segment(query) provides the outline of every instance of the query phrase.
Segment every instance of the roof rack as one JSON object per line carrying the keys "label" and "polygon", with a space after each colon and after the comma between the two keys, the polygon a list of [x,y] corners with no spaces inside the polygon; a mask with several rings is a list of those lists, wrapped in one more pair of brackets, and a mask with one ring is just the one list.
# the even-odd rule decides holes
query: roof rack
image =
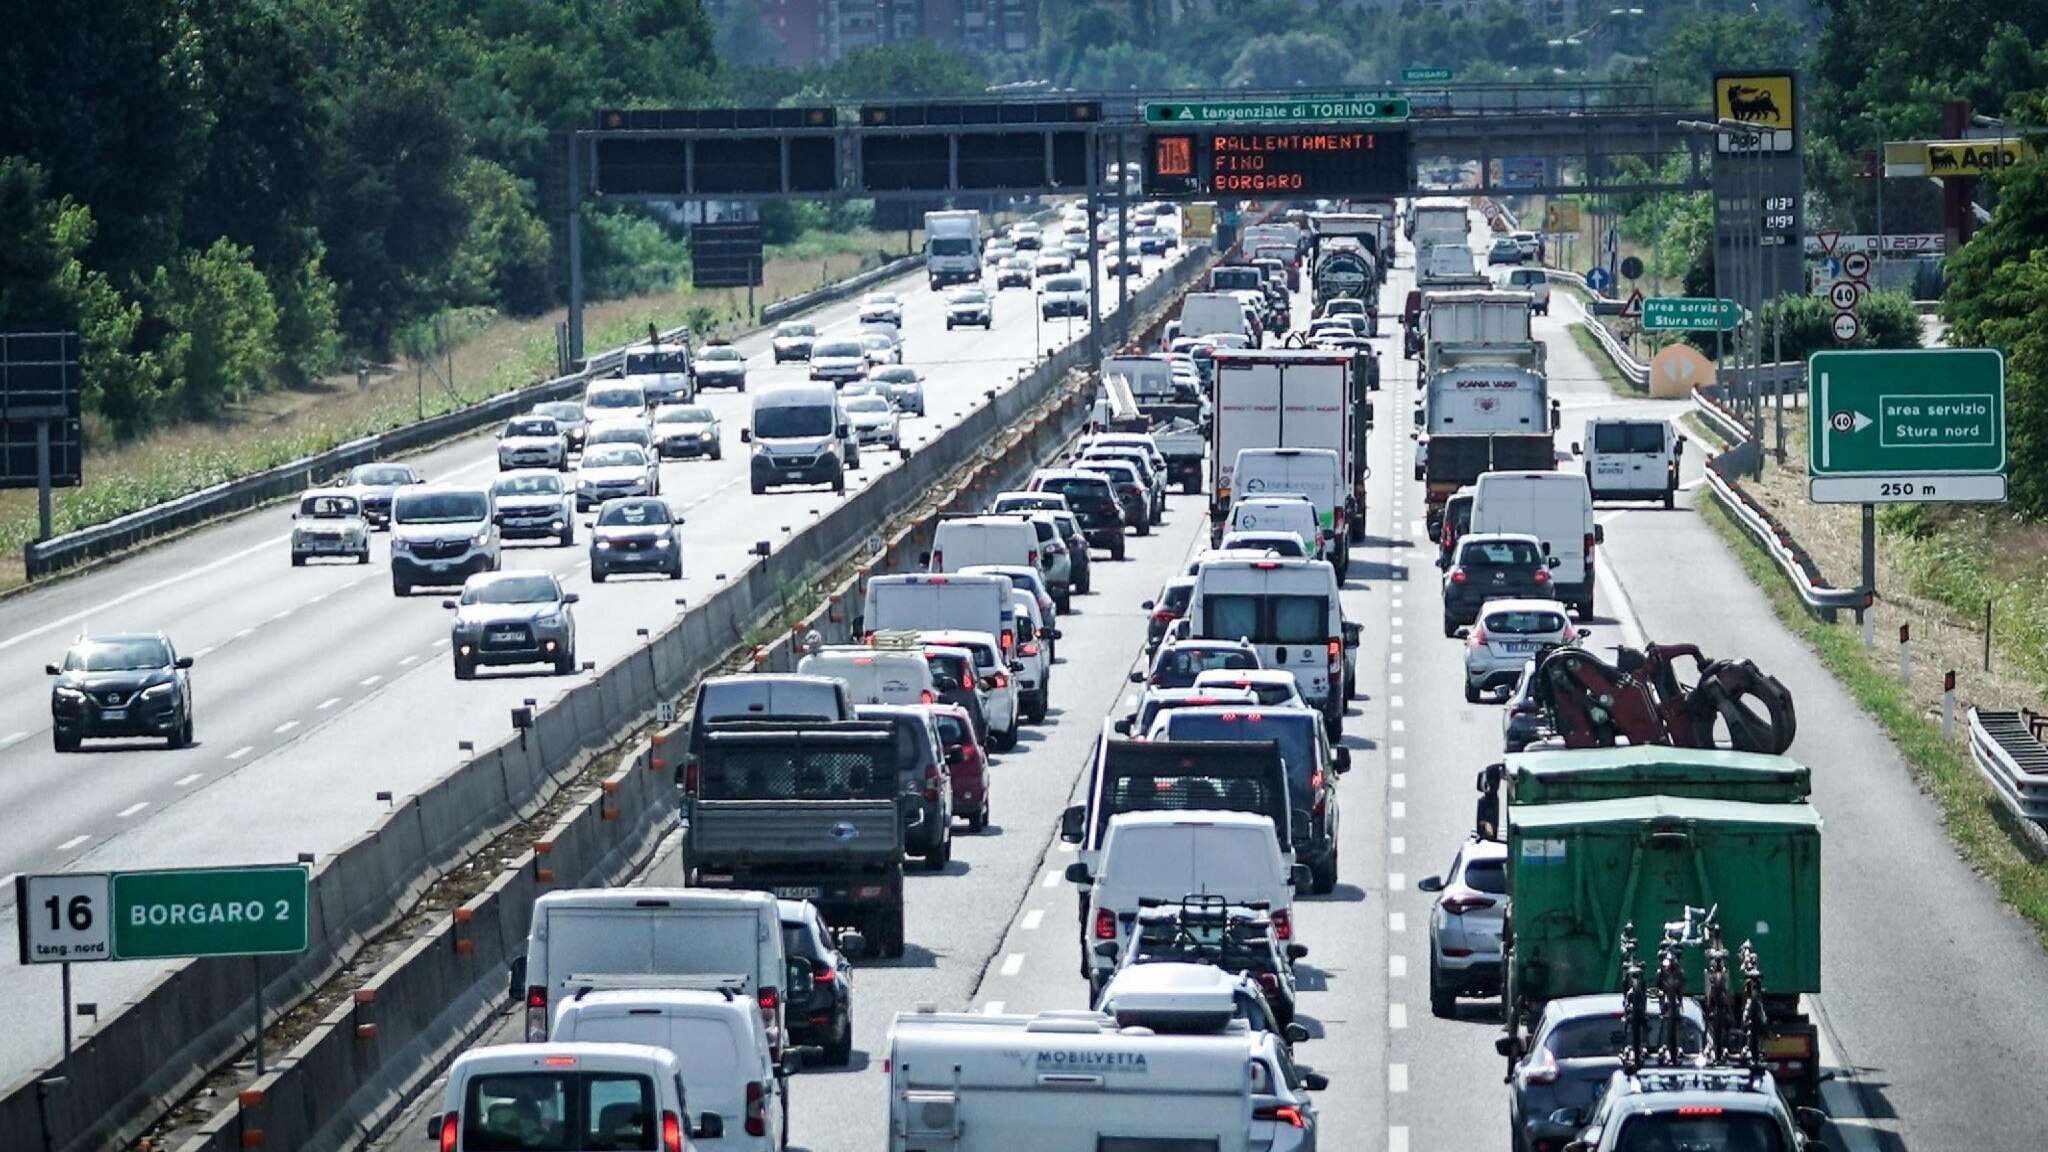
{"label": "roof rack", "polygon": [[[1646,1068],[1720,1068],[1745,1072],[1754,1080],[1767,1070],[1766,1049],[1771,1035],[1759,958],[1751,941],[1744,941],[1736,956],[1742,985],[1739,994],[1732,987],[1728,953],[1715,907],[1704,909],[1686,906],[1681,919],[1666,923],[1656,949],[1656,972],[1648,975],[1640,955],[1634,922],[1624,923],[1619,940],[1623,971],[1623,1007],[1625,1042],[1620,1055],[1623,1070],[1631,1076]],[[1689,948],[1703,952],[1704,989],[1699,997],[1705,1028],[1704,1049],[1696,1058],[1683,1052],[1680,1039],[1686,989],[1684,959]],[[1659,1004],[1658,1033],[1653,1044],[1649,1034],[1648,1003],[1653,991]]]}

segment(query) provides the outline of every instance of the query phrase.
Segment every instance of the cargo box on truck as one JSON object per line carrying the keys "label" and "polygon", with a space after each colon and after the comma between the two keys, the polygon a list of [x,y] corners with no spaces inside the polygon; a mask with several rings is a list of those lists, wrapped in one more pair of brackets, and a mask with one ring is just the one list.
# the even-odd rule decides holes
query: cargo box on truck
{"label": "cargo box on truck", "polygon": [[1239,452],[1245,449],[1288,448],[1329,450],[1338,454],[1339,474],[1347,489],[1342,525],[1336,525],[1341,551],[1347,558],[1349,544],[1362,539],[1367,469],[1357,450],[1360,439],[1356,423],[1367,418],[1356,359],[1348,352],[1309,350],[1228,350],[1215,353],[1209,462],[1212,524],[1219,524],[1228,513],[1234,490],[1232,475]]}

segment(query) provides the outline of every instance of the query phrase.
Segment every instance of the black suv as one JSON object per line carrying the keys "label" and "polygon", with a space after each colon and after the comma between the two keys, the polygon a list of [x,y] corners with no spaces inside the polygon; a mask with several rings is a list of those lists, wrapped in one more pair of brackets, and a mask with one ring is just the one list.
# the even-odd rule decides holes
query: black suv
{"label": "black suv", "polygon": [[1107,549],[1115,561],[1125,559],[1125,516],[1122,502],[1109,477],[1096,473],[1062,470],[1032,478],[1031,489],[1064,495],[1089,546]]}
{"label": "black suv", "polygon": [[853,970],[813,905],[807,901],[782,899],[777,902],[786,959],[805,962],[811,968],[807,987],[790,987],[786,1007],[786,1021],[790,1044],[820,1046],[828,1063],[845,1067],[850,1061],[853,1039],[850,978]]}
{"label": "black suv", "polygon": [[169,639],[161,633],[109,634],[77,641],[66,653],[61,664],[46,665],[46,672],[55,679],[51,694],[53,750],[60,753],[77,751],[83,739],[105,737],[162,737],[172,749],[189,746],[195,737],[189,671],[194,659],[177,655]]}
{"label": "black suv", "polygon": [[1459,628],[1473,624],[1487,601],[1499,599],[1557,598],[1550,570],[1558,565],[1557,558],[1546,556],[1539,541],[1533,536],[1501,533],[1467,534],[1458,543],[1455,559],[1442,580],[1443,628],[1445,637],[1457,636]]}

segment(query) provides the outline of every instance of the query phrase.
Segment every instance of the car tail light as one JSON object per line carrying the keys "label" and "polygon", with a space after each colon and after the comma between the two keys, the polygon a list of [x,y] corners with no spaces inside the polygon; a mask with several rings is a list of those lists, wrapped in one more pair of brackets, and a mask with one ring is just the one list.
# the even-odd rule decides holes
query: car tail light
{"label": "car tail light", "polygon": [[1039,646],[1034,642],[1027,642],[1021,647],[1020,651],[1022,655],[1036,657],[1039,653]]}
{"label": "car tail light", "polygon": [[876,633],[872,631],[867,631],[862,634],[860,644],[872,647]]}
{"label": "car tail light", "polygon": [[1686,1117],[1720,1116],[1725,1112],[1721,1106],[1699,1105],[1682,1105],[1676,1111],[1679,1116]]}
{"label": "car tail light", "polygon": [[1291,940],[1291,912],[1285,908],[1271,912],[1270,919],[1274,935],[1278,940],[1285,941]]}
{"label": "car tail light", "polygon": [[1008,687],[1009,683],[1007,674],[998,671],[993,677],[995,688],[1000,689]]}
{"label": "car tail light", "polygon": [[546,987],[541,985],[529,985],[526,995],[526,1037],[529,1042],[545,1042],[548,1037],[548,1023],[547,1018],[548,996]]}
{"label": "car tail light", "polygon": [[438,1134],[439,1152],[452,1152],[456,1149],[459,1135],[458,1124],[459,1114],[452,1111],[444,1114]]}
{"label": "car tail light", "polygon": [[1254,1118],[1259,1120],[1283,1122],[1297,1129],[1305,1128],[1305,1122],[1300,1112],[1295,1106],[1262,1107],[1255,1111]]}
{"label": "car tail light", "polygon": [[664,1152],[682,1152],[683,1148],[681,1123],[678,1115],[674,1112],[665,1110],[662,1114],[662,1136]]}
{"label": "car tail light", "polygon": [[744,1129],[748,1136],[765,1136],[766,1106],[764,1082],[753,1081],[746,1084]]}
{"label": "car tail light", "polygon": [[1467,577],[1461,567],[1454,567],[1450,570],[1449,579],[1452,584],[1461,585],[1466,582]]}
{"label": "car tail light", "polygon": [[1545,1049],[1541,1054],[1541,1060],[1529,1068],[1524,1074],[1524,1083],[1536,1085],[1551,1085],[1557,1082],[1560,1070],[1550,1052]]}
{"label": "car tail light", "polygon": [[1590,569],[1597,539],[1595,534],[1590,533],[1583,535],[1583,551]]}
{"label": "car tail light", "polygon": [[1157,623],[1170,624],[1177,618],[1173,611],[1167,608],[1155,608],[1151,615],[1151,620]]}
{"label": "car tail light", "polygon": [[1038,561],[1039,553],[1037,548],[1027,549],[1027,566],[1036,566]]}
{"label": "car tail light", "polygon": [[1457,914],[1494,907],[1496,902],[1492,898],[1483,896],[1452,896],[1442,900],[1441,904],[1446,912]]}
{"label": "car tail light", "polygon": [[1278,563],[1274,561],[1257,561],[1252,565],[1255,569],[1263,571],[1278,569]]}
{"label": "car tail light", "polygon": [[944,561],[942,550],[934,550],[931,555],[930,565],[933,570],[943,570]]}
{"label": "car tail light", "polygon": [[1279,991],[1280,985],[1277,974],[1272,972],[1260,972],[1257,979],[1263,990],[1269,993],[1275,993]]}
{"label": "car tail light", "polygon": [[1010,651],[1014,643],[1014,635],[1012,631],[1006,629],[1000,635],[999,640],[1002,651],[1006,654]]}
{"label": "car tail light", "polygon": [[1094,929],[1095,938],[1099,940],[1116,940],[1116,921],[1114,913],[1107,909],[1099,909],[1095,918]]}
{"label": "car tail light", "polygon": [[1470,635],[1468,642],[1470,647],[1474,649],[1479,649],[1484,647],[1489,639],[1482,625],[1475,626]]}
{"label": "car tail light", "polygon": [[771,1040],[779,1043],[779,1030],[777,1020],[779,1002],[779,990],[773,987],[764,987],[758,992],[757,1001],[764,1026]]}
{"label": "car tail light", "polygon": [[1533,579],[1535,583],[1540,585],[1549,583],[1551,577],[1546,569],[1540,568],[1535,571]]}
{"label": "car tail light", "polygon": [[836,980],[836,971],[828,967],[814,970],[813,979],[815,985],[824,986],[832,985]]}
{"label": "car tail light", "polygon": [[1342,643],[1340,638],[1330,638],[1327,642],[1327,654],[1329,662],[1334,665],[1341,660],[1342,652]]}

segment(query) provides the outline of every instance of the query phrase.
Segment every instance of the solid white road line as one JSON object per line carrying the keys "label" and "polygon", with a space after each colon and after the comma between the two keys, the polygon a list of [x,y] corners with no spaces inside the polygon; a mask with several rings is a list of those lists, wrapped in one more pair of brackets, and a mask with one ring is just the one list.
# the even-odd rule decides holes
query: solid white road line
{"label": "solid white road line", "polygon": [[118,819],[125,819],[130,817],[148,807],[150,802],[145,801],[136,803],[125,808],[116,814]]}
{"label": "solid white road line", "polygon": [[67,851],[84,843],[90,838],[86,835],[79,835],[68,840],[57,846],[57,851]]}
{"label": "solid white road line", "polygon": [[253,633],[254,628],[244,628],[237,631],[232,638],[238,640],[244,638]]}
{"label": "solid white road line", "polygon": [[1013,953],[1006,956],[1000,968],[1000,975],[1007,977],[1014,977],[1020,972],[1025,960],[1024,953]]}
{"label": "solid white road line", "polygon": [[1026,931],[1033,931],[1039,929],[1044,916],[1044,909],[1032,909],[1027,912],[1021,921],[1020,928]]}

